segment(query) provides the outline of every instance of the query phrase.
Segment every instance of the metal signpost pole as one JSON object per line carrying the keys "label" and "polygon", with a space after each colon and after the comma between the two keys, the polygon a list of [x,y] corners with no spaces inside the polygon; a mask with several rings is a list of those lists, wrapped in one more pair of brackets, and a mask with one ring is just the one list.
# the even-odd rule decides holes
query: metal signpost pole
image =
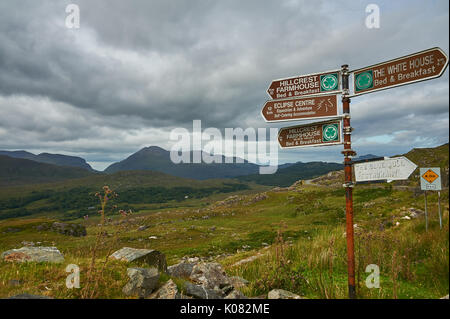
{"label": "metal signpost pole", "polygon": [[353,186],[352,177],[352,162],[351,157],[357,154],[351,149],[351,135],[352,129],[350,125],[350,109],[349,86],[349,76],[348,65],[343,65],[341,70],[342,74],[342,86],[343,92],[342,96],[343,110],[343,123],[344,145],[344,149],[342,152],[344,156],[344,162],[345,184],[344,184],[346,196],[346,228],[347,250],[348,281],[349,297],[351,299],[356,299],[355,278],[355,267],[354,244],[353,212],[353,205],[352,190]]}
{"label": "metal signpost pole", "polygon": [[440,195],[440,191],[438,191],[438,205],[439,217],[440,229],[442,229],[442,219],[441,210]]}
{"label": "metal signpost pole", "polygon": [[425,215],[426,227],[426,231],[428,231],[428,217],[427,202],[427,192],[425,189],[424,193],[425,201]]}

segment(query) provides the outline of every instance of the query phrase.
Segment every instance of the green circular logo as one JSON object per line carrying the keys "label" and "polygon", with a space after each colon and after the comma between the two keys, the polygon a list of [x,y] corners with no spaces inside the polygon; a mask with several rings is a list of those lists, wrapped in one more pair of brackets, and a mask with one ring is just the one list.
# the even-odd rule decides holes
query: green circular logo
{"label": "green circular logo", "polygon": [[338,125],[336,124],[328,124],[330,125],[325,125],[323,128],[323,141],[337,141],[338,139]]}
{"label": "green circular logo", "polygon": [[338,81],[337,74],[329,74],[327,75],[321,76],[321,87],[322,91],[329,91],[336,90],[338,85]]}
{"label": "green circular logo", "polygon": [[362,90],[367,89],[373,87],[373,78],[372,71],[367,71],[357,75],[355,83],[356,83],[356,89],[358,90]]}

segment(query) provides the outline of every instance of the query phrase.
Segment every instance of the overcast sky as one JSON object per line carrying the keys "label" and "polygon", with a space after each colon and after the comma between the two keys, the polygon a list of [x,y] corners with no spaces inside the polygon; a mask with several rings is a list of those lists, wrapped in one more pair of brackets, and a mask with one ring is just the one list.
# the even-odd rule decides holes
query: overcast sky
{"label": "overcast sky", "polygon": [[[344,63],[355,69],[437,46],[449,53],[449,5],[447,0],[413,1],[281,1],[242,0],[200,1],[151,0],[133,1],[110,0],[44,1],[0,0],[0,149],[59,153],[84,157],[96,169],[102,169],[112,162],[121,160],[142,147],[156,145],[169,149],[172,144],[168,135],[173,128],[182,127],[192,130],[192,120],[202,119],[202,127],[233,128],[253,128],[290,126],[296,123],[267,124],[259,113],[268,96],[266,91],[272,79],[336,69]],[[406,152],[415,147],[433,147],[449,141],[449,74],[448,69],[441,78],[353,98],[351,105],[354,148],[359,155],[370,153],[387,156]],[[341,146],[279,151],[280,162],[311,161],[342,161]],[[380,9],[380,29],[368,29],[365,25],[366,5],[376,3]],[[66,28],[66,6],[72,2],[80,7],[80,29]]]}

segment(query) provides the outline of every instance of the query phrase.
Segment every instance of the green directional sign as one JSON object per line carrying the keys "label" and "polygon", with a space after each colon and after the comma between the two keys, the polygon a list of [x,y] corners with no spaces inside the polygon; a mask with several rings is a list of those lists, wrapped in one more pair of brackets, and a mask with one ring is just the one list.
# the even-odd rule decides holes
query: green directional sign
{"label": "green directional sign", "polygon": [[330,91],[334,91],[338,89],[338,82],[339,84],[338,77],[338,73],[330,73],[332,74],[321,75],[320,78],[321,92],[326,91],[324,92]]}
{"label": "green directional sign", "polygon": [[355,76],[355,91],[358,92],[364,90],[369,89],[373,87],[373,72],[372,70],[368,70]]}
{"label": "green directional sign", "polygon": [[339,139],[339,129],[338,124],[334,123],[332,124],[325,125],[321,128],[323,129],[322,140],[323,142],[338,141]]}

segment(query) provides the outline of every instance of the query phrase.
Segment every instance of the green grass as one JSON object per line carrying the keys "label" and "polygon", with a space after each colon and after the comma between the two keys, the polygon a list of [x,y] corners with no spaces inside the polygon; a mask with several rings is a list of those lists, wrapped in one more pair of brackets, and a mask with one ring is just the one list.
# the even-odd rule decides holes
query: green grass
{"label": "green grass", "polygon": [[[345,298],[347,293],[345,230],[345,199],[341,188],[328,188],[305,185],[292,192],[268,192],[268,198],[250,205],[244,203],[253,197],[249,189],[241,204],[212,207],[206,204],[222,199],[230,194],[215,194],[210,197],[201,199],[190,199],[182,206],[158,209],[150,204],[144,204],[137,214],[131,216],[134,221],[123,229],[116,239],[110,237],[105,245],[113,249],[128,247],[157,249],[165,253],[169,264],[177,263],[182,256],[209,256],[228,255],[217,260],[225,266],[228,273],[242,276],[252,283],[243,292],[250,296],[256,296],[267,293],[272,288],[282,288],[312,298]],[[448,191],[442,192],[442,202],[445,207],[444,230],[439,230],[436,211],[436,194],[430,194],[430,229],[425,233],[423,218],[408,221],[400,219],[400,212],[405,208],[413,207],[423,209],[423,199],[406,190],[396,190],[387,185],[374,187],[359,184],[354,191],[355,222],[363,231],[356,234],[357,261],[360,287],[357,294],[363,298],[394,298],[394,282],[398,298],[435,298],[448,294]],[[78,264],[84,272],[89,264],[90,249],[99,230],[99,218],[94,216],[87,221],[78,221],[87,224],[88,237],[74,238],[50,232],[37,232],[33,226],[54,220],[47,217],[35,217],[27,219],[10,219],[0,221],[0,251],[21,247],[23,240],[57,246],[65,256],[66,261],[60,265],[15,264],[0,262],[0,296],[4,297],[23,292],[43,294],[59,298],[79,298],[79,292],[65,288],[65,267],[70,263]],[[127,280],[125,263],[109,263],[97,296],[103,298],[123,298],[121,289]],[[381,271],[381,289],[365,289],[365,266],[370,263],[379,264]],[[280,262],[280,254],[276,254],[277,233],[281,228],[286,245],[283,253],[284,261]],[[259,253],[266,254],[252,262],[237,267],[232,265],[243,258]],[[12,279],[22,279],[24,284],[18,287],[10,287],[7,282]],[[105,259],[108,249],[99,250],[98,265]],[[9,227],[21,228],[18,233],[1,233]],[[116,232],[118,226],[108,225],[104,229],[109,233]],[[392,255],[395,250],[398,257],[392,269]],[[137,231],[138,225],[149,225],[145,231]],[[378,230],[381,223],[387,224],[384,231]],[[263,242],[273,246],[263,250]],[[176,284],[182,286],[182,281],[178,280]],[[396,221],[400,221],[400,226],[395,226]],[[161,282],[169,279],[163,276]]]}

